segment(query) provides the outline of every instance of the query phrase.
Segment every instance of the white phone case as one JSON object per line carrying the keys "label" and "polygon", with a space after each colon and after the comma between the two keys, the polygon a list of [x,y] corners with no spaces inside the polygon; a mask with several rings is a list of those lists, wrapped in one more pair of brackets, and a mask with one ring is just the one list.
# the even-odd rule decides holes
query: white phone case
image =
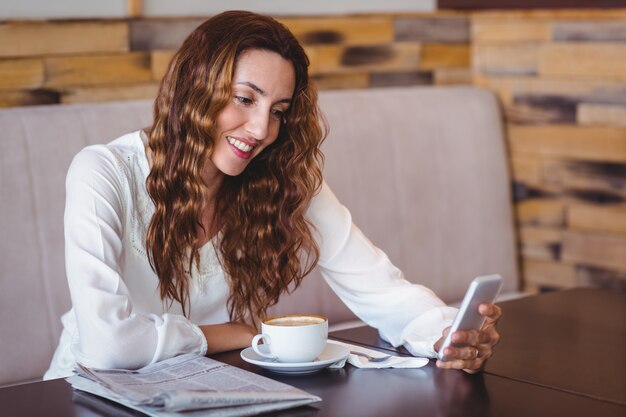
{"label": "white phone case", "polygon": [[444,348],[451,344],[451,334],[458,330],[467,330],[480,329],[484,321],[484,317],[480,315],[478,308],[480,304],[487,303],[493,303],[501,288],[502,284],[502,277],[498,274],[476,277],[471,283],[465,295],[459,310],[449,332],[439,350],[438,357],[442,361]]}

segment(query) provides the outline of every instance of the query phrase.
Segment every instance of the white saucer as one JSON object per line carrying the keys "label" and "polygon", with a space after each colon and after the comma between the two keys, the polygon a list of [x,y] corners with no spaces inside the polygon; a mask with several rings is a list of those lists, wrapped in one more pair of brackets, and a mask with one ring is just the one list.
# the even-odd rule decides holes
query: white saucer
{"label": "white saucer", "polygon": [[[313,362],[291,363],[277,362],[273,359],[265,358],[259,355],[250,347],[243,350],[240,355],[243,360],[250,363],[277,373],[286,374],[307,374],[316,372],[348,357],[350,352],[348,348],[332,343],[327,342],[326,346],[323,352]],[[259,344],[259,348],[265,353],[266,346]]]}

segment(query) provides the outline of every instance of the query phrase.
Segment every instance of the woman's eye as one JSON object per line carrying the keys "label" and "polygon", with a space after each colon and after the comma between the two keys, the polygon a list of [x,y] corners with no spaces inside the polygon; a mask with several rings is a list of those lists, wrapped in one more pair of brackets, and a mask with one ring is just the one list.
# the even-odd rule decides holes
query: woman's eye
{"label": "woman's eye", "polygon": [[242,104],[247,105],[253,104],[253,100],[247,97],[243,96],[235,96],[235,98],[238,102]]}
{"label": "woman's eye", "polygon": [[275,109],[271,111],[272,116],[275,120],[279,120],[280,121],[284,120],[285,114],[285,112],[277,109]]}

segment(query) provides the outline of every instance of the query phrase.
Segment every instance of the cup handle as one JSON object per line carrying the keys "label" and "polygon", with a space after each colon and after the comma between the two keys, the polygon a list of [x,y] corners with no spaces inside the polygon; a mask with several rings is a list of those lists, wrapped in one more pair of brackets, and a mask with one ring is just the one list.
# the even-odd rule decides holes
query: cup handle
{"label": "cup handle", "polygon": [[259,341],[264,340],[268,346],[271,342],[269,335],[263,334],[257,334],[253,339],[251,345],[254,351],[259,355],[266,358],[274,359],[278,358],[275,356],[266,354],[266,353],[261,352],[258,346]]}

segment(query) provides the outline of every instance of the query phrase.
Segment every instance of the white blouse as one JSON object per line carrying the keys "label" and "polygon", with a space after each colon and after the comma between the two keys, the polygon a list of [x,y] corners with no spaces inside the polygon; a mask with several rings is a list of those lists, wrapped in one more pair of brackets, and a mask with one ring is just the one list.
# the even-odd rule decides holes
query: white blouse
{"label": "white blouse", "polygon": [[[145,244],[146,231],[154,209],[145,186],[149,168],[141,135],[138,131],[123,136],[106,145],[89,146],[77,154],[69,169],[66,182],[65,238],[66,270],[73,308],[62,317],[63,331],[50,368],[43,379],[68,376],[77,362],[96,368],[137,368],[184,353],[206,354],[207,344],[199,325],[224,323],[229,321],[226,305],[229,293],[229,286],[214,249],[213,241],[200,248],[201,266],[192,271],[189,318],[183,316],[180,304],[161,301],[158,287],[158,278],[149,265]],[[319,194],[313,198],[307,213],[318,232],[315,237],[320,249],[319,268],[329,285],[352,311],[369,325],[379,329],[382,337],[395,346],[403,345],[415,355],[434,357],[433,344],[453,319],[456,309],[447,306],[429,289],[408,282],[383,252],[372,244],[352,222],[350,213],[336,198],[325,182]]]}

